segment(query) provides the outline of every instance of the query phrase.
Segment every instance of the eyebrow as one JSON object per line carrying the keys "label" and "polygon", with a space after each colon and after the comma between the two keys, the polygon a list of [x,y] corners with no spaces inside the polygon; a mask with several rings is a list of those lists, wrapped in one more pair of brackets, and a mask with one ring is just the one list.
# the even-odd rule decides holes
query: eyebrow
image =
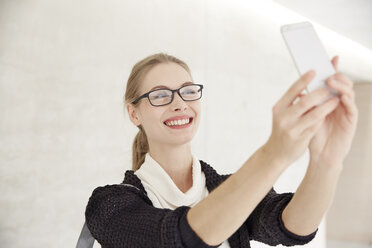
{"label": "eyebrow", "polygon": [[[163,85],[159,85],[154,87],[149,91],[151,91],[155,89],[162,88],[171,89],[168,87]],[[194,84],[193,82],[192,82],[187,82],[183,83],[180,87],[185,86],[183,85]]]}

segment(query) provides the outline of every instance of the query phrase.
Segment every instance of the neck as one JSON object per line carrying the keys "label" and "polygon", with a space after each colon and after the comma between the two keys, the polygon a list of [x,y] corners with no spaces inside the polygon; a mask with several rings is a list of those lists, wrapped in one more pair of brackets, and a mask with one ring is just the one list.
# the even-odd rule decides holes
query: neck
{"label": "neck", "polygon": [[193,159],[189,143],[177,146],[173,145],[152,145],[149,141],[149,153],[152,158],[164,169],[173,181],[182,192],[186,192],[193,185],[192,170]]}

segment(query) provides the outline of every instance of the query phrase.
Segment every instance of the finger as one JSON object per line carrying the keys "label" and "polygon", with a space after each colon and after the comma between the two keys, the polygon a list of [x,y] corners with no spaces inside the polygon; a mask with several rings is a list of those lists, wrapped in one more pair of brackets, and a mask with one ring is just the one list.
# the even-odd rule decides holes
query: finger
{"label": "finger", "polygon": [[297,103],[302,97],[306,95],[307,94],[300,93],[292,103],[292,105]]}
{"label": "finger", "polygon": [[339,97],[335,96],[334,96],[321,105],[318,105],[320,106],[314,108],[305,115],[301,117],[296,127],[298,133],[303,134],[308,129],[312,127],[322,120],[329,114],[333,112],[336,109],[340,102]]}
{"label": "finger", "polygon": [[354,101],[349,97],[345,95],[344,94],[341,98],[342,103],[345,108],[347,114],[347,118],[351,121],[353,121],[356,117],[357,119],[358,111],[358,110]]}
{"label": "finger", "polygon": [[331,61],[332,64],[336,72],[338,70],[338,66],[339,56],[334,56]]}
{"label": "finger", "polygon": [[323,119],[319,121],[312,126],[303,131],[301,135],[300,133],[300,137],[308,141],[310,141],[313,136],[317,133],[322,126],[324,121],[324,119]]}
{"label": "finger", "polygon": [[315,76],[315,72],[314,70],[310,70],[301,76],[287,91],[280,99],[277,103],[276,106],[279,108],[285,108],[291,105],[292,103],[301,93],[307,86]]}
{"label": "finger", "polygon": [[302,97],[301,98],[296,104],[292,105],[289,109],[289,111],[294,118],[298,118],[315,106],[319,104],[325,100],[329,96],[330,92],[328,89],[324,88],[318,88],[312,92]]}
{"label": "finger", "polygon": [[316,123],[305,130],[304,130],[300,136],[304,139],[310,141],[310,140],[318,131],[321,127],[324,121],[324,118],[316,122]]}
{"label": "finger", "polygon": [[354,96],[354,92],[352,88],[348,85],[345,82],[334,79],[330,78],[332,79],[327,80],[327,85],[333,89],[337,90],[340,94],[341,95],[346,95],[350,96],[353,100]]}
{"label": "finger", "polygon": [[350,79],[345,75],[341,73],[338,72],[336,73],[332,76],[329,78],[332,78],[338,80],[347,85],[351,88],[353,88],[354,84],[352,80]]}

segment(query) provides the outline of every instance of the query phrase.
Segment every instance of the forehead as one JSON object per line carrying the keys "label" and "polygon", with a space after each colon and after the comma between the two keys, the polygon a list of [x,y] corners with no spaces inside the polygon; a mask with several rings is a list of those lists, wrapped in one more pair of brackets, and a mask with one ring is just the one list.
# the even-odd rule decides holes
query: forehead
{"label": "forehead", "polygon": [[192,81],[190,74],[181,66],[175,63],[162,63],[155,66],[150,70],[148,71],[143,80],[142,88],[142,92],[146,92],[159,85],[163,85],[169,88],[174,89],[179,88],[183,83]]}

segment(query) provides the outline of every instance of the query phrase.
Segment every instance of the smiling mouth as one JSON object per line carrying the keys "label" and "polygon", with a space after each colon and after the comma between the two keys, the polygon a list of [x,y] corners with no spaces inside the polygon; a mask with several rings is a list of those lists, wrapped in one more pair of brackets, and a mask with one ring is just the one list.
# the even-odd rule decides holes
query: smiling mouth
{"label": "smiling mouth", "polygon": [[194,118],[192,117],[190,117],[189,120],[189,122],[185,124],[181,125],[167,125],[166,122],[163,122],[163,124],[169,127],[175,127],[180,126],[178,127],[186,126],[191,124]]}

